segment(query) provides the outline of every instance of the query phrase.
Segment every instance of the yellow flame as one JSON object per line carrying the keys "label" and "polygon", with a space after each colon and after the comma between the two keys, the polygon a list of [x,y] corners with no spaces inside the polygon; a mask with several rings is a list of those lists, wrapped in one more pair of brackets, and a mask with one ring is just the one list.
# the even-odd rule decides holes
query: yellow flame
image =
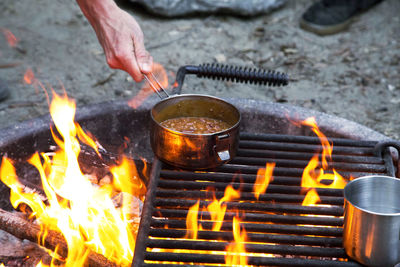
{"label": "yellow flame", "polygon": [[254,194],[257,200],[259,199],[259,195],[263,193],[267,190],[269,184],[273,179],[272,174],[276,164],[274,163],[266,163],[266,167],[264,168],[260,168],[257,172],[256,180],[253,189]]}
{"label": "yellow flame", "polygon": [[215,197],[215,193],[214,196],[214,200],[207,207],[208,212],[210,213],[211,219],[214,223],[212,229],[212,231],[218,231],[221,229],[224,219],[227,206],[224,202],[232,201],[232,200],[240,198],[240,192],[239,190],[235,190],[231,185],[228,185],[225,189],[224,196],[218,201]]}
{"label": "yellow flame", "polygon": [[187,232],[185,238],[192,239],[197,239],[198,229],[198,218],[199,204],[200,204],[199,200],[191,207],[190,207],[187,215],[186,222],[186,226]]}
{"label": "yellow flame", "polygon": [[[313,156],[304,170],[302,176],[301,187],[306,188],[332,188],[343,189],[347,182],[335,169],[331,169],[333,173],[326,173],[329,166],[328,162],[332,162],[332,155],[333,147],[330,143],[327,138],[319,129],[315,121],[315,118],[311,117],[301,123],[305,125],[311,127],[312,131],[318,136],[321,142],[322,146],[322,153],[321,158],[322,164],[322,168],[318,168],[319,164],[319,157],[318,153]],[[316,191],[311,189],[307,194],[314,194],[306,197],[307,201],[303,201],[303,205],[313,205],[320,200]],[[329,185],[321,181],[330,181]]]}
{"label": "yellow flame", "polygon": [[321,142],[322,148],[323,146],[322,157],[322,165],[324,169],[328,168],[327,158],[331,159],[332,153],[333,148],[331,144],[328,140],[326,136],[320,131],[317,125],[314,117],[310,117],[305,120],[301,123],[303,124],[310,127],[313,132],[318,136]]}
{"label": "yellow flame", "polygon": [[[60,138],[53,131],[53,136],[60,148],[52,158],[45,154],[36,153],[27,161],[38,169],[47,201],[46,205],[37,193],[25,193],[22,186],[18,181],[14,168],[10,159],[3,157],[0,171],[1,179],[5,184],[11,188],[11,203],[15,208],[22,203],[27,204],[32,210],[32,216],[36,217],[43,230],[40,240],[44,240],[47,228],[61,232],[65,239],[68,247],[68,256],[65,260],[65,266],[84,266],[90,250],[102,254],[110,260],[121,266],[129,266],[132,260],[135,242],[135,232],[132,228],[131,220],[133,215],[140,216],[138,200],[142,200],[146,189],[139,176],[133,161],[123,158],[121,165],[111,168],[114,177],[112,182],[101,186],[92,184],[88,178],[81,171],[78,160],[80,149],[79,139],[86,144],[90,145],[98,152],[96,144],[74,121],[75,109],[75,101],[69,100],[66,95],[60,96],[53,92],[53,99],[50,105],[50,112]],[[120,207],[115,203],[118,196],[122,199]],[[136,208],[133,212],[132,206]]]}
{"label": "yellow flame", "polygon": [[314,189],[312,189],[308,191],[302,203],[303,206],[310,206],[316,204],[318,202],[320,202],[320,199],[318,194],[316,190]]}
{"label": "yellow flame", "polygon": [[45,210],[45,206],[38,194],[31,192],[24,192],[24,186],[18,181],[14,166],[12,165],[12,161],[4,156],[1,163],[0,173],[1,181],[5,184],[11,189],[10,194],[10,201],[14,208],[17,208],[21,203],[25,203],[35,211],[41,213]]}
{"label": "yellow flame", "polygon": [[[215,197],[215,192],[213,197],[214,199],[206,208],[209,213],[210,213],[211,221],[213,221],[212,231],[219,231],[221,228],[224,220],[225,214],[227,207],[224,203],[225,202],[240,198],[240,191],[235,189],[229,184],[225,189],[224,196],[218,201]],[[202,225],[198,221],[199,203],[199,199],[193,206],[189,208],[186,220],[186,226],[187,232],[184,238],[193,239],[197,239],[197,235],[198,231],[202,229]]]}
{"label": "yellow flame", "polygon": [[146,192],[146,186],[142,181],[138,172],[135,164],[133,160],[126,157],[123,157],[122,161],[121,161],[120,165],[114,166],[110,168],[110,172],[112,173],[114,178],[113,183],[116,189],[122,192],[125,192],[131,195],[137,195],[144,196]]}
{"label": "yellow flame", "polygon": [[247,265],[247,258],[246,254],[245,243],[247,236],[245,229],[241,230],[240,227],[240,221],[237,217],[233,217],[233,230],[234,242],[229,244],[226,248],[227,253],[225,257],[225,261],[228,266],[243,266]]}

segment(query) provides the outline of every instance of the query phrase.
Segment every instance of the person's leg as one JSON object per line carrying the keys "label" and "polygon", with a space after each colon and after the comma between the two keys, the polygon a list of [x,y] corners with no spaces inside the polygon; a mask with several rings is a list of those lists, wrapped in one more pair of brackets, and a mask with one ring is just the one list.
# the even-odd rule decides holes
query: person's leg
{"label": "person's leg", "polygon": [[300,20],[300,27],[308,31],[321,35],[325,35],[334,34],[347,28],[352,22],[355,16],[377,4],[383,0],[321,0],[310,6],[302,16]]}
{"label": "person's leg", "polygon": [[0,78],[0,102],[8,98],[10,93],[9,90],[9,89],[6,82]]}

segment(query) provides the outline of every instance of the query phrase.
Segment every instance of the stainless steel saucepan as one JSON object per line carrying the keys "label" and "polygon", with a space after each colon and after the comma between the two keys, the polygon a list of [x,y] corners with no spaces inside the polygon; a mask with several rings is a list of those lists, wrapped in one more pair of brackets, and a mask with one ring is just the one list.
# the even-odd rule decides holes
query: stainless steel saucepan
{"label": "stainless steel saucepan", "polygon": [[[185,66],[180,68],[177,74],[175,93],[179,93],[170,97],[156,80],[157,86],[151,83],[151,79],[145,76],[153,89],[163,99],[162,93],[167,96],[154,106],[151,110],[150,142],[154,153],[160,159],[168,164],[182,168],[191,169],[207,169],[216,167],[231,160],[236,154],[239,141],[239,129],[241,118],[239,110],[233,105],[224,100],[212,96],[195,94],[179,95],[184,78],[186,74],[195,74],[199,77],[226,79],[238,82],[245,82],[267,84],[275,86],[284,85],[288,84],[288,78],[285,74],[269,71],[256,70],[214,65],[203,65],[199,66]],[[229,125],[228,129],[213,133],[207,134],[196,134],[179,132],[162,126],[160,123],[166,120],[180,117],[204,117],[221,120]]]}
{"label": "stainless steel saucepan", "polygon": [[[231,160],[236,154],[239,138],[239,126],[241,118],[240,113],[235,106],[221,99],[205,95],[176,95],[163,100],[155,105],[151,111],[151,144],[153,151],[159,158],[172,165],[183,168],[198,169],[205,169],[215,167]],[[221,120],[228,124],[229,128],[219,132],[207,134],[198,134],[184,133],[173,130],[159,124],[165,120],[179,117],[203,117]]]}

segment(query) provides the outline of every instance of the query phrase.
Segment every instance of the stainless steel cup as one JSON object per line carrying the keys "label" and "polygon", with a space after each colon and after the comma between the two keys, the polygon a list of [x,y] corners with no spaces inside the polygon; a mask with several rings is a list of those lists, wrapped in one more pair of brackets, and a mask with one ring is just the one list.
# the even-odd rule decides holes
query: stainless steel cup
{"label": "stainless steel cup", "polygon": [[[157,157],[167,163],[181,168],[192,169],[206,169],[216,167],[229,161],[235,156],[239,142],[239,129],[241,118],[239,110],[231,104],[221,99],[212,96],[202,95],[187,94],[169,97],[159,102],[152,108],[151,113],[150,142],[153,151]],[[164,127],[160,123],[168,119],[178,117],[204,117],[222,120],[228,124],[229,128],[220,132],[205,134],[191,134],[178,132]]]}
{"label": "stainless steel cup", "polygon": [[393,266],[400,262],[400,179],[384,176],[366,176],[354,180],[348,183],[344,189],[345,204],[343,242],[346,253],[353,259],[368,266]]}

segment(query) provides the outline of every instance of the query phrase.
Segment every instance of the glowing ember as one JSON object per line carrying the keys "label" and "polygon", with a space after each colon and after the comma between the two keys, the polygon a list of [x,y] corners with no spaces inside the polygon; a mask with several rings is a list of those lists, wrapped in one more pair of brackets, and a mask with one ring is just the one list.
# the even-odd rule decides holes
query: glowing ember
{"label": "glowing ember", "polygon": [[[11,160],[3,156],[0,172],[2,182],[11,188],[10,199],[13,206],[17,208],[19,204],[24,203],[29,206],[32,211],[31,217],[35,217],[43,230],[39,240],[45,235],[47,228],[61,232],[65,239],[68,246],[68,256],[64,261],[65,266],[84,266],[90,250],[100,253],[110,260],[121,266],[129,266],[132,261],[140,209],[146,189],[139,177],[135,166],[132,161],[124,158],[119,166],[110,169],[113,175],[112,182],[101,185],[93,184],[87,176],[82,173],[78,161],[78,156],[80,152],[80,141],[90,146],[98,152],[96,142],[74,122],[75,108],[75,103],[66,96],[60,96],[53,92],[53,99],[50,105],[50,112],[59,136],[53,133],[53,137],[60,149],[51,157],[43,153],[36,153],[27,161],[38,169],[47,201],[43,203],[42,196],[36,193],[26,193],[18,180]],[[41,262],[39,266],[43,266]]]}
{"label": "glowing ember", "polygon": [[233,220],[233,230],[234,242],[229,244],[226,249],[227,253],[225,257],[225,261],[228,266],[243,266],[247,265],[247,259],[245,247],[245,243],[247,236],[245,229],[241,230],[240,224],[240,220],[236,217],[234,217]]}
{"label": "glowing ember", "polygon": [[40,86],[45,90],[43,86],[36,78],[31,68],[28,68],[24,74],[23,79],[26,84],[33,85],[35,89],[36,94],[40,93],[39,92],[39,86]]}
{"label": "glowing ember", "polygon": [[259,195],[265,192],[269,184],[273,179],[272,175],[273,171],[274,168],[276,164],[274,163],[266,163],[266,167],[264,168],[260,168],[257,173],[256,180],[253,189],[254,194],[257,200],[259,199]]}
{"label": "glowing ember", "polygon": [[[146,81],[145,83],[137,95],[135,95],[132,99],[128,101],[128,105],[133,108],[138,108],[143,102],[147,98],[154,93],[153,89],[152,88],[148,82]],[[168,87],[168,76],[164,68],[161,64],[157,63],[154,63],[153,66],[152,72],[153,74],[164,89]],[[157,87],[156,89],[160,89],[157,83],[151,75],[148,76],[153,85]]]}
{"label": "glowing ember", "polygon": [[18,43],[18,40],[13,33],[9,30],[4,28],[0,28],[1,33],[2,32],[6,39],[9,46],[12,47],[16,47]]}
{"label": "glowing ember", "polygon": [[35,77],[33,72],[31,68],[28,68],[25,73],[24,76],[24,82],[27,84],[32,84],[34,81]]}
{"label": "glowing ember", "polygon": [[[329,142],[327,138],[319,129],[315,121],[315,118],[311,117],[302,122],[302,124],[311,127],[312,131],[317,134],[321,142],[322,146],[322,153],[321,158],[322,164],[322,168],[319,168],[319,157],[318,153],[313,156],[308,164],[305,168],[303,172],[301,186],[304,188],[330,188],[343,189],[347,182],[344,178],[333,169],[332,170],[333,173],[326,173],[329,166],[328,162],[332,162],[332,154],[333,146]],[[316,191],[317,190],[309,190],[302,205],[312,205],[320,200]],[[325,182],[331,182],[328,184]],[[321,182],[324,181],[325,183]]]}

